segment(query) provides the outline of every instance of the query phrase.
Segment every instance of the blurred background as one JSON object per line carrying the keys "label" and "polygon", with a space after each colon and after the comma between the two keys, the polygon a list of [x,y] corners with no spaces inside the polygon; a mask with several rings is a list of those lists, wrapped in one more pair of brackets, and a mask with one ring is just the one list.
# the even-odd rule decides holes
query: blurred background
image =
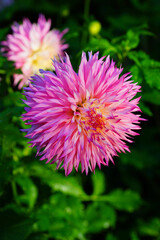
{"label": "blurred background", "polygon": [[76,71],[77,71],[82,51],[99,51],[101,56],[110,55],[118,66],[122,65],[125,72],[131,71],[134,81],[139,83],[142,87],[140,106],[142,110],[142,117],[149,120],[141,123],[140,136],[134,137],[134,142],[130,147],[132,153],[120,154],[118,158],[114,158],[115,166],[110,162],[109,167],[102,166],[100,171],[97,167],[95,172],[87,175],[74,171],[66,178],[63,170],[56,170],[54,165],[46,165],[44,161],[40,162],[38,157],[35,158],[36,150],[29,147],[23,133],[18,130],[25,127],[20,117],[24,110],[24,106],[21,101],[23,91],[12,86],[14,69],[12,62],[8,62],[4,56],[0,55],[0,169],[0,240],[134,240],[160,240],[160,113],[160,4],[160,0],[117,0],[113,1],[97,0],[85,0],[79,1],[69,0],[40,1],[30,0],[25,1],[17,0],[0,0],[0,41],[6,39],[6,35],[11,32],[11,26],[15,20],[21,24],[23,17],[28,17],[32,22],[36,22],[40,13],[52,19],[52,27],[61,30],[69,27],[69,31],[64,37],[70,48],[66,50]]}

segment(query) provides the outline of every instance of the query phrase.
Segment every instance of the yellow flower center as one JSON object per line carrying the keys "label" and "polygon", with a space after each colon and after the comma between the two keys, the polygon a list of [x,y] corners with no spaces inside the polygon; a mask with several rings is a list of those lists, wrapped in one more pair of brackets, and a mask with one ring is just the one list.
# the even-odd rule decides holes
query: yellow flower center
{"label": "yellow flower center", "polygon": [[109,126],[106,119],[109,114],[109,113],[105,104],[101,104],[98,100],[92,99],[88,100],[87,100],[83,103],[81,103],[77,104],[77,110],[76,108],[75,118],[78,124],[79,130],[79,131],[83,131],[82,130],[88,135],[92,134],[93,133],[102,133],[106,126]]}
{"label": "yellow flower center", "polygon": [[39,73],[39,69],[43,68],[44,69],[51,69],[52,67],[52,62],[51,58],[55,57],[54,56],[54,51],[53,47],[49,47],[45,49],[42,48],[44,47],[42,47],[37,50],[38,51],[33,51],[32,55],[30,56],[30,60],[31,66],[33,70],[34,73]]}

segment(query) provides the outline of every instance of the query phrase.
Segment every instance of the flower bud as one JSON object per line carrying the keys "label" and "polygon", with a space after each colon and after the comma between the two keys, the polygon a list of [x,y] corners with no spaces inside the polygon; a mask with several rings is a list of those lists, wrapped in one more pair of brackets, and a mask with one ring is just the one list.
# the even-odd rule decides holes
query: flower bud
{"label": "flower bud", "polygon": [[100,32],[101,28],[101,23],[98,21],[92,21],[89,26],[89,31],[91,35],[96,35]]}

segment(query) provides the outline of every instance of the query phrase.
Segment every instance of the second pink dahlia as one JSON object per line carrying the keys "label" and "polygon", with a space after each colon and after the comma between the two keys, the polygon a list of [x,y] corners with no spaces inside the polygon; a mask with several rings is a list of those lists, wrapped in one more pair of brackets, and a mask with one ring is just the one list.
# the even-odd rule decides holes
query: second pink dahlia
{"label": "second pink dahlia", "polygon": [[110,62],[109,56],[104,60],[105,57],[98,59],[98,53],[95,54],[89,53],[89,60],[83,52],[78,74],[73,69],[69,58],[66,54],[66,60],[59,62],[55,59],[54,63],[55,73],[48,71],[41,71],[44,76],[37,76],[32,77],[31,84],[25,90],[25,95],[27,99],[25,103],[29,106],[25,108],[26,112],[23,116],[23,120],[32,127],[25,130],[28,134],[25,136],[31,139],[32,146],[36,146],[38,155],[42,155],[41,160],[47,159],[47,163],[57,163],[57,168],[64,167],[66,176],[72,171],[73,167],[77,170],[81,163],[81,169],[87,173],[89,168],[93,172],[97,164],[100,168],[101,164],[108,165],[110,159],[113,163],[113,157],[119,152],[130,151],[125,142],[132,142],[131,137],[137,135],[135,130],[140,129],[139,122],[141,118],[136,112],[140,110],[137,105],[140,98],[134,98],[136,93],[140,91],[140,87],[130,79],[132,77],[128,73],[121,76],[122,68],[116,68],[114,61]]}
{"label": "second pink dahlia", "polygon": [[58,58],[63,55],[63,50],[69,46],[62,40],[63,35],[69,30],[65,29],[64,31],[60,32],[54,29],[50,31],[51,24],[51,20],[46,20],[44,15],[40,15],[37,23],[31,23],[29,19],[24,19],[22,24],[15,23],[12,27],[13,33],[8,35],[6,40],[1,43],[4,47],[2,49],[8,59],[9,60],[14,62],[16,69],[21,69],[22,74],[14,74],[14,86],[19,82],[19,89],[21,89],[24,85],[28,85],[29,80],[28,80],[31,75],[38,73],[40,68],[47,69],[52,69],[52,62],[51,58]]}

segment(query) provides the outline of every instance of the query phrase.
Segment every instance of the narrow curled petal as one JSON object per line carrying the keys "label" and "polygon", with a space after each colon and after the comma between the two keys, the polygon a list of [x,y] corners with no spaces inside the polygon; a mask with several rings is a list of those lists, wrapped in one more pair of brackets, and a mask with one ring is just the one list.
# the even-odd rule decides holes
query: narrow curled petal
{"label": "narrow curled petal", "polygon": [[13,61],[16,69],[21,69],[22,74],[14,74],[14,85],[17,85],[20,81],[19,88],[20,90],[24,85],[28,85],[30,76],[39,73],[39,68],[48,69],[53,69],[52,62],[51,58],[58,58],[64,55],[63,51],[69,46],[66,44],[64,44],[64,40],[62,40],[63,35],[69,30],[67,28],[61,32],[55,29],[50,30],[51,24],[51,19],[47,20],[45,19],[44,15],[40,14],[39,18],[37,23],[31,23],[29,19],[24,19],[22,24],[15,23],[12,25],[12,29],[13,33],[8,35],[6,41],[1,42],[3,48],[1,49],[4,53],[8,60]]}
{"label": "narrow curled petal", "polygon": [[29,87],[25,88],[25,93],[26,98],[25,102],[28,106],[24,115],[23,113],[23,120],[32,127],[28,129],[26,137],[31,139],[30,143],[37,148],[37,155],[41,156],[40,160],[47,159],[47,163],[57,163],[57,168],[63,167],[67,176],[72,171],[73,167],[78,171],[79,164],[83,172],[84,170],[87,175],[89,170],[94,171],[97,164],[100,169],[101,164],[108,165],[109,161],[114,163],[113,158],[120,152],[130,151],[126,142],[132,143],[131,137],[137,135],[136,130],[140,129],[139,124],[141,117],[136,112],[141,110],[137,105],[141,97],[135,98],[136,93],[140,91],[140,86],[130,80],[131,76],[128,73],[120,76],[122,72],[122,68],[117,68],[114,62],[108,57],[104,61],[104,57],[99,59],[97,54],[89,53],[89,60],[83,52],[78,74],[73,70],[68,54],[66,54],[66,60],[59,62],[55,59],[53,62],[55,70],[55,73],[48,71],[41,70],[42,76],[35,75],[31,80]]}

